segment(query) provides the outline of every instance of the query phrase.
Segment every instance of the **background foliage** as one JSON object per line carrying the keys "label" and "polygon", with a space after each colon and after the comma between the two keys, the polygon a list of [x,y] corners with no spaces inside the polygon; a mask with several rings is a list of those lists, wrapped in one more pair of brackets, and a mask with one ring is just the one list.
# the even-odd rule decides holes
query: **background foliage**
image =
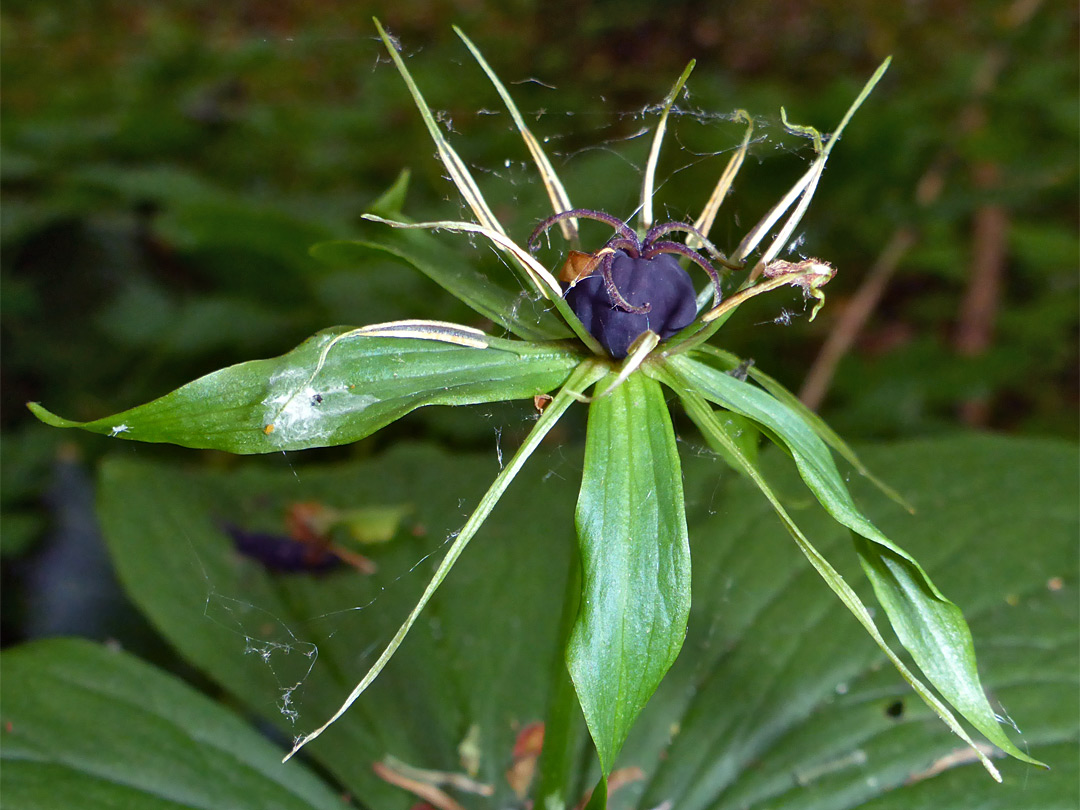
{"label": "background foliage", "polygon": [[[1055,442],[967,437],[891,444],[868,455],[929,519],[916,519],[859,479],[852,489],[891,536],[923,561],[932,577],[964,607],[978,641],[985,686],[1022,725],[1021,745],[1054,766],[1050,773],[1000,759],[1006,783],[994,783],[955,737],[898,677],[884,656],[800,556],[760,492],[709,455],[685,454],[686,496],[695,592],[685,649],[629,737],[618,763],[629,783],[613,795],[613,808],[707,808],[850,810],[872,799],[876,808],[1010,808],[1070,810],[1077,802],[1078,630],[1076,452]],[[102,465],[100,515],[121,582],[150,621],[206,679],[202,686],[279,741],[330,713],[413,604],[430,568],[446,534],[459,526],[459,501],[476,502],[497,466],[489,454],[453,454],[403,443],[375,460],[285,469],[198,469],[119,455]],[[466,807],[518,807],[507,773],[519,731],[545,714],[547,670],[560,659],[558,614],[574,548],[572,521],[581,448],[544,451],[522,473],[379,680],[354,708],[304,752],[364,806],[405,809],[410,796],[377,777],[371,766],[389,754],[406,763],[448,771],[467,770],[494,789],[493,800],[454,792]],[[52,807],[59,788],[115,799],[142,796],[140,807],[264,807],[275,790],[282,808],[295,796],[322,808],[305,772],[277,766],[270,745],[208,702],[119,652],[44,641],[5,653],[3,789],[13,807]],[[379,573],[364,577],[347,568],[322,576],[274,576],[233,549],[227,526],[273,532],[295,499],[354,504],[360,492],[365,504],[390,504],[404,492],[421,493],[393,542],[371,549]],[[869,592],[847,534],[818,507],[782,455],[771,453],[764,464],[767,476],[793,504],[793,516],[866,599]],[[592,787],[598,768],[579,719],[569,745],[571,798]],[[1038,538],[1037,554],[1017,536]],[[189,777],[192,761],[206,776]]]}
{"label": "background foliage", "polygon": [[[937,4],[823,3],[681,4],[552,2],[224,3],[181,2],[145,7],[116,2],[31,3],[12,0],[3,9],[0,189],[2,509],[3,642],[68,632],[120,640],[146,657],[185,670],[121,597],[95,533],[88,470],[107,442],[48,430],[28,417],[22,402],[39,399],[80,420],[115,412],[228,363],[282,353],[321,328],[411,316],[468,320],[470,314],[418,274],[382,258],[320,263],[306,252],[311,243],[369,233],[358,217],[406,165],[414,170],[407,211],[442,218],[458,204],[397,75],[381,60],[369,17],[375,12],[405,44],[413,71],[513,234],[522,238],[546,209],[542,190],[521,163],[526,156],[481,74],[449,29],[456,22],[481,46],[547,141],[575,203],[627,215],[633,207],[647,145],[637,134],[645,107],[659,100],[690,57],[699,60],[661,167],[660,209],[678,218],[700,207],[742,129],[728,119],[738,106],[760,117],[757,142],[713,235],[727,248],[806,164],[808,146],[778,126],[781,103],[793,120],[828,127],[883,56],[895,54],[892,69],[835,152],[804,228],[804,250],[840,268],[822,316],[809,325],[794,296],[786,319],[774,297],[744,311],[724,331],[725,347],[748,357],[797,390],[889,244],[903,249],[879,302],[830,377],[820,412],[848,440],[928,437],[973,427],[1033,436],[1077,437],[1078,12],[1062,2],[962,0]],[[453,451],[492,450],[495,429],[509,447],[526,425],[519,409],[423,411],[352,448],[306,454],[305,461],[370,456],[408,435]],[[233,469],[231,458],[186,453],[208,467]],[[124,450],[142,457],[181,457],[167,448]],[[490,254],[462,245],[471,262],[496,262]],[[289,459],[268,458],[265,466],[285,468]]]}

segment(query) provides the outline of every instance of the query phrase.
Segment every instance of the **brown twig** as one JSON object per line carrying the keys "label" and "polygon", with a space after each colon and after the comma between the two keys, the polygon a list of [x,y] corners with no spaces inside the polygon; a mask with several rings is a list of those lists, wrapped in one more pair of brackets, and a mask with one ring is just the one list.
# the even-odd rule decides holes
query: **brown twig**
{"label": "brown twig", "polygon": [[462,806],[447,794],[436,786],[401,775],[381,762],[376,762],[372,766],[377,776],[393,785],[403,788],[439,810],[465,810]]}
{"label": "brown twig", "polygon": [[[976,357],[985,353],[992,342],[1006,265],[1009,218],[1004,205],[988,203],[979,207],[975,213],[972,232],[972,259],[967,288],[960,307],[953,344],[958,354],[965,357]],[[989,419],[989,401],[985,395],[976,395],[961,403],[959,410],[961,419],[970,426],[985,426]],[[996,164],[984,163],[973,167],[975,186],[984,191],[990,191],[999,183],[1000,171]]]}
{"label": "brown twig", "polygon": [[409,791],[439,810],[463,810],[462,806],[440,788],[447,785],[466,792],[487,796],[492,795],[494,791],[490,785],[480,783],[463,774],[423,769],[411,766],[391,756],[386,756],[384,760],[373,763],[372,768],[376,775],[385,781]]}
{"label": "brown twig", "polygon": [[[982,353],[991,343],[1005,264],[1008,217],[1004,207],[990,204],[980,207],[975,213],[973,230],[974,246],[969,285],[959,313],[955,344],[958,352],[970,356]],[[807,373],[800,395],[801,402],[816,410],[825,398],[839,362],[852,346],[884,295],[888,282],[905,254],[917,241],[917,233],[911,224],[904,224],[894,232],[848,306],[837,321]],[[986,126],[985,98],[994,88],[1007,60],[1007,50],[1000,44],[986,53],[973,75],[971,100],[958,112],[955,129],[961,136]],[[951,148],[946,148],[916,184],[915,195],[920,208],[936,200],[944,186],[946,169],[952,161]],[[1015,0],[1003,17],[1004,25],[1014,29],[1026,23],[1040,7],[1042,0]],[[962,406],[961,417],[970,424],[981,424],[986,418],[986,402],[972,402]],[[996,165],[975,166],[976,185],[986,190],[997,184]]]}
{"label": "brown twig", "polygon": [[[957,749],[938,758],[927,769],[911,774],[903,784],[910,785],[931,778],[952,768],[978,761],[978,752],[968,748]],[[990,744],[981,743],[978,747],[986,756],[995,757],[1004,755],[999,750]]]}

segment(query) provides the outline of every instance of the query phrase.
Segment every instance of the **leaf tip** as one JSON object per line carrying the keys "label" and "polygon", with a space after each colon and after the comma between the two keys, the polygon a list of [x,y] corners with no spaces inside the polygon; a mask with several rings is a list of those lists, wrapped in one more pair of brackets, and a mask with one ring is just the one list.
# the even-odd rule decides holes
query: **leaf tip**
{"label": "leaf tip", "polygon": [[74,426],[74,423],[57,415],[52,413],[37,402],[26,402],[27,407],[33,414],[38,419],[42,422],[51,426],[64,428]]}
{"label": "leaf tip", "polygon": [[403,211],[411,177],[411,171],[409,167],[402,168],[390,187],[368,205],[368,211],[383,214],[389,216],[400,216]]}

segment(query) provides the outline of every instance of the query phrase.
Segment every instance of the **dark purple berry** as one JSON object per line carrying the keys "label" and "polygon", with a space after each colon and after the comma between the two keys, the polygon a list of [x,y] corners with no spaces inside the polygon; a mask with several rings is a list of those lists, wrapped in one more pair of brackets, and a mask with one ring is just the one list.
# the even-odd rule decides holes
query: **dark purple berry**
{"label": "dark purple berry", "polygon": [[674,255],[665,253],[648,258],[634,258],[621,249],[614,253],[611,269],[611,277],[618,291],[628,303],[636,307],[649,306],[649,312],[625,312],[609,295],[599,268],[592,274],[580,280],[564,294],[565,299],[586,328],[613,358],[624,358],[634,340],[647,329],[655,332],[663,339],[671,336],[690,324],[696,316],[696,292],[689,274],[679,265]]}

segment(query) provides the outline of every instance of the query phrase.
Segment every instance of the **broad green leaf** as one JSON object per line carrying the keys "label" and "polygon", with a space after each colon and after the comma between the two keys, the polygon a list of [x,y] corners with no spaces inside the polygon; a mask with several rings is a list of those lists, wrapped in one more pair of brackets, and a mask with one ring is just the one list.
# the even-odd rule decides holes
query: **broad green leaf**
{"label": "broad green leaf", "polygon": [[388,255],[417,269],[481,315],[525,340],[546,340],[572,337],[572,333],[556,315],[544,308],[544,302],[534,300],[524,291],[515,292],[494,282],[471,266],[461,254],[428,232],[392,229],[385,226],[365,225],[373,236],[362,240],[342,240],[318,243],[311,248],[311,255],[322,262],[338,265],[369,261],[373,253]]}
{"label": "broad green leaf", "polygon": [[775,397],[751,384],[697,360],[683,355],[675,355],[667,359],[667,367],[710,401],[754,421],[766,429],[768,435],[791,453],[804,480],[833,517],[856,532],[870,534],[872,539],[888,542],[858,511],[827,447],[812,427],[802,416]]}
{"label": "broad green leaf", "polygon": [[1001,782],[1000,773],[951,712],[906,665],[896,654],[882,635],[864,603],[832,565],[817,549],[794,521],[758,467],[742,456],[737,447],[729,441],[719,428],[717,416],[707,402],[696,392],[680,391],[680,395],[692,419],[703,431],[714,435],[717,441],[726,443],[728,452],[741,466],[746,474],[770,502],[782,524],[794,540],[799,549],[833,592],[864,628],[889,660],[924,702],[934,710],[950,729],[962,739],[996,781]]}
{"label": "broad green leaf", "polygon": [[249,454],[337,445],[357,441],[423,405],[456,405],[527,398],[552,390],[564,381],[581,358],[570,349],[554,344],[535,344],[489,337],[478,331],[441,324],[434,339],[378,336],[376,326],[353,331],[342,327],[322,331],[282,357],[241,363],[204,376],[150,403],[95,421],[75,422],[57,417],[35,403],[30,408],[44,422],[142,442],[163,442]]}
{"label": "broad green leaf", "polygon": [[1042,765],[1016,749],[1002,731],[999,719],[991,707],[979,682],[971,633],[958,608],[949,603],[943,607],[941,599],[926,587],[929,581],[924,572],[910,561],[907,555],[898,554],[883,545],[855,536],[854,541],[863,569],[871,583],[879,603],[883,606],[898,637],[941,693],[992,742],[1019,759]]}
{"label": "broad green leaf", "polygon": [[[594,400],[590,407],[582,483],[575,516],[582,563],[582,591],[580,608],[567,649],[567,663],[606,778],[631,727],[682,647],[690,604],[690,562],[679,459],[669,414],[660,385],[642,374],[633,374],[613,392]],[[606,388],[606,379],[597,385],[598,392]]]}
{"label": "broad green leaf", "polygon": [[[865,480],[853,481],[854,494],[880,507],[882,528],[921,558],[930,574],[963,603],[979,648],[983,680],[999,714],[1019,725],[1023,750],[1052,766],[1050,773],[1010,759],[996,759],[1005,783],[992,782],[963,745],[911,691],[819,577],[792,548],[790,538],[752,482],[730,475],[725,487],[690,458],[684,466],[694,567],[694,601],[685,648],[628,741],[619,765],[640,765],[648,776],[623,807],[654,808],[667,801],[681,810],[912,810],[983,810],[1064,810],[1078,806],[1080,659],[1077,583],[1080,506],[1074,496],[1080,464],[1075,449],[1063,443],[971,436],[860,449],[867,462],[884,470],[917,508],[917,518],[893,506]],[[844,529],[808,498],[790,505],[791,515],[865,601],[871,595]],[[782,492],[797,487],[797,474],[783,454],[766,451],[761,460],[765,476]]]}
{"label": "broad green leaf", "polygon": [[183,683],[128,654],[80,640],[50,640],[29,644],[3,653],[2,714],[4,727],[0,784],[6,809],[128,807],[150,810],[179,810],[183,808],[249,810],[341,810],[341,797],[303,767],[281,768],[276,747],[240,718]]}
{"label": "broad green leaf", "polygon": [[[930,574],[964,604],[979,648],[984,685],[1022,731],[1023,748],[1054,767],[1050,773],[1002,760],[1003,786],[957,755],[961,743],[915,696],[803,558],[755,487],[712,458],[688,453],[683,463],[695,593],[685,648],[635,725],[615,767],[641,767],[645,777],[612,793],[610,807],[651,810],[668,801],[685,810],[854,810],[1072,808],[1078,803],[1078,646],[1076,451],[1059,443],[968,437],[880,446],[861,453],[910,496],[919,517],[894,508],[864,480],[853,480],[854,495],[879,509],[881,527],[921,558]],[[251,458],[227,470],[184,470],[123,453],[102,470],[102,524],[123,585],[175,648],[238,702],[291,736],[325,719],[397,628],[422,591],[447,532],[456,531],[499,469],[494,453],[451,456],[428,448],[403,447],[361,462],[324,467]],[[309,753],[368,807],[407,810],[416,799],[376,778],[369,767],[388,753],[416,766],[460,772],[458,746],[474,724],[480,727],[479,781],[496,788],[492,797],[450,792],[466,808],[506,807],[517,801],[504,776],[517,730],[544,715],[552,661],[562,658],[557,624],[573,545],[573,509],[580,455],[564,447],[537,451],[459,561],[381,678]],[[233,548],[224,524],[284,533],[288,504],[315,500],[337,508],[410,501],[416,508],[393,541],[366,550],[380,570],[364,577],[347,568],[322,576],[271,574]],[[792,515],[865,601],[871,596],[845,531],[808,497],[791,506]],[[600,776],[593,758],[573,741],[568,807]],[[799,479],[785,454],[763,452],[763,472],[780,491],[792,491]],[[289,694],[299,717],[294,726],[279,710],[282,691],[299,683]]]}
{"label": "broad green leaf", "polygon": [[[1018,759],[1041,765],[1018,749],[1004,733],[980,683],[971,633],[960,609],[939,591],[913,557],[882,534],[857,508],[827,448],[812,428],[795,412],[764,391],[695,360],[680,355],[669,359],[668,366],[710,401],[757,421],[773,432],[791,452],[804,481],[832,517],[879,548],[874,550],[864,543],[858,546],[881,602],[898,637],[937,690],[995,745]],[[886,566],[884,554],[894,563]]]}
{"label": "broad green leaf", "polygon": [[[289,749],[286,741],[325,722],[377,657],[417,601],[446,546],[499,471],[494,445],[484,456],[454,456],[425,447],[402,447],[364,462],[330,466],[269,464],[273,459],[249,459],[229,470],[188,471],[122,454],[103,466],[100,516],[121,582],[151,621],[188,661],[203,671],[243,706],[274,724],[285,736],[276,761]],[[370,808],[408,810],[417,800],[376,777],[371,766],[388,755],[421,768],[462,771],[458,747],[473,725],[480,727],[478,781],[496,788],[491,799],[454,793],[466,807],[509,806],[516,798],[504,776],[519,729],[543,717],[549,669],[563,658],[556,627],[573,548],[574,460],[542,451],[509,490],[432,600],[383,674],[323,738],[303,750]],[[235,549],[228,526],[288,536],[286,519],[291,503],[314,502],[341,509],[407,501],[416,507],[392,541],[363,549],[379,570],[367,577],[346,566],[325,575],[272,573]]]}

